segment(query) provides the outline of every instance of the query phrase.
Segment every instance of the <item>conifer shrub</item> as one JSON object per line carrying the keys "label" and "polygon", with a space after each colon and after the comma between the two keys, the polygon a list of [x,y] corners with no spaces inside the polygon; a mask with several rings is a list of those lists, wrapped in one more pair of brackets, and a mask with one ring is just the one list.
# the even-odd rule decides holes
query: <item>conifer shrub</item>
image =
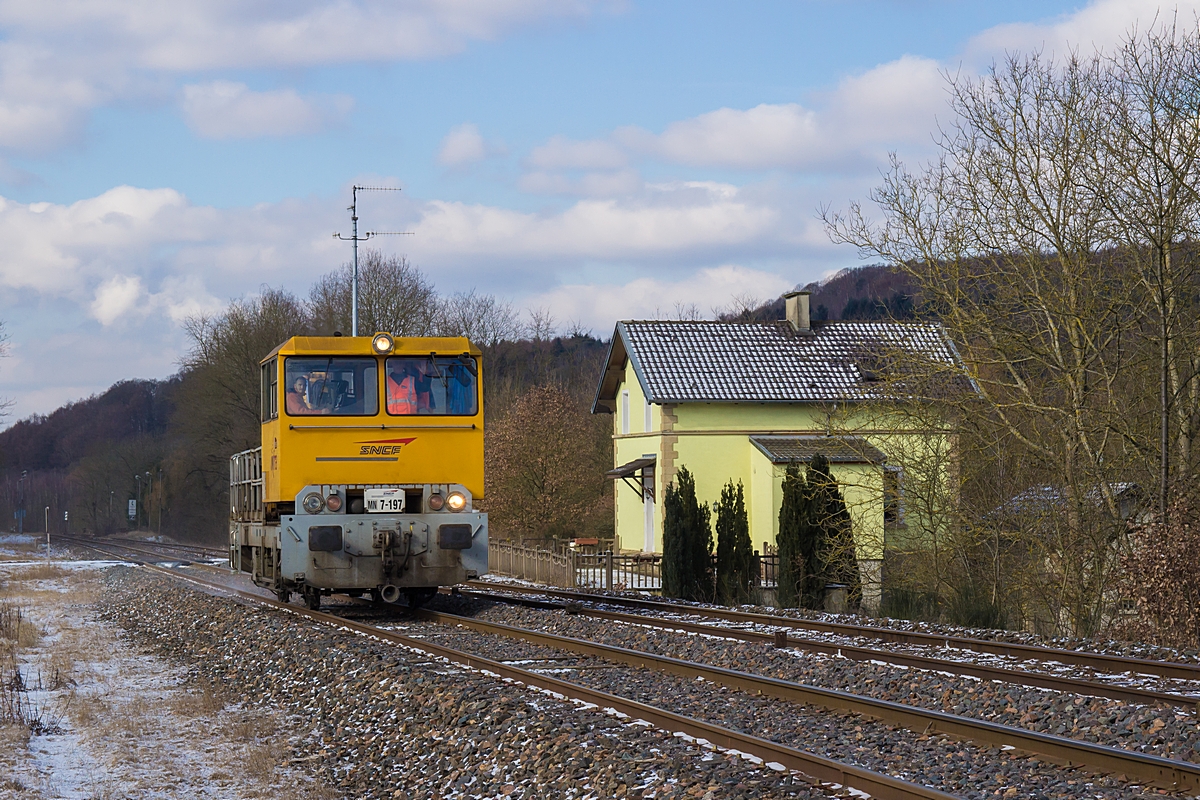
{"label": "conifer shrub", "polygon": [[777,579],[777,601],[780,607],[822,608],[826,583],[846,584],[849,605],[856,608],[861,601],[861,586],[849,514],[825,457],[817,454],[803,476],[796,465],[789,465],[784,478],[777,541],[779,560],[779,573]]}
{"label": "conifer shrub", "polygon": [[743,484],[739,481],[736,488],[730,480],[723,488],[720,500],[716,507],[716,523],[717,543],[716,576],[717,598],[723,604],[732,605],[750,602],[753,597],[756,584],[754,556],[749,532],[748,517],[745,506]]}
{"label": "conifer shrub", "polygon": [[709,507],[697,500],[693,475],[682,466],[674,481],[666,487],[663,505],[663,538],[662,591],[664,596],[690,600],[707,601],[714,597],[714,580],[712,566],[712,538]]}
{"label": "conifer shrub", "polygon": [[786,608],[794,608],[800,605],[806,567],[806,561],[802,552],[801,543],[808,516],[808,500],[807,485],[797,466],[788,465],[782,485],[782,502],[779,515],[779,528],[777,536],[778,569],[777,576],[777,605]]}
{"label": "conifer shrub", "polygon": [[808,482],[813,497],[812,520],[815,530],[818,559],[821,565],[819,587],[814,587],[818,594],[818,606],[823,597],[824,586],[828,583],[844,584],[847,588],[847,599],[849,608],[857,608],[861,605],[862,590],[850,517],[844,499],[832,474],[825,456],[818,454],[813,459],[808,469]]}

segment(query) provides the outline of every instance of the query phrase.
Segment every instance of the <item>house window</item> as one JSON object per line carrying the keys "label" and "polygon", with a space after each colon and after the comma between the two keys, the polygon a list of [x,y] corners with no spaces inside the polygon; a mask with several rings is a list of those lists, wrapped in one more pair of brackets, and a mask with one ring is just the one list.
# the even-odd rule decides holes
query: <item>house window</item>
{"label": "house window", "polygon": [[630,410],[630,401],[629,392],[626,390],[621,392],[621,402],[620,417],[621,433],[626,434],[630,433],[630,424],[629,420]]}
{"label": "house window", "polygon": [[885,526],[891,526],[903,524],[904,520],[902,473],[898,467],[884,467],[883,479],[884,521]]}
{"label": "house window", "polygon": [[649,433],[652,429],[653,422],[652,417],[652,407],[648,400],[644,400],[644,431]]}

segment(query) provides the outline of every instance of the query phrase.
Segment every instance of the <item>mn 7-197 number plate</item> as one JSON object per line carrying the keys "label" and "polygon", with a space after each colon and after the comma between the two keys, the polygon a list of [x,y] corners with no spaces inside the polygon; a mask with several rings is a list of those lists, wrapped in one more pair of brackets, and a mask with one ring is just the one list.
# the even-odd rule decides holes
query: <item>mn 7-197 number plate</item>
{"label": "mn 7-197 number plate", "polygon": [[405,495],[403,489],[366,489],[363,494],[367,511],[373,513],[398,513],[404,510]]}

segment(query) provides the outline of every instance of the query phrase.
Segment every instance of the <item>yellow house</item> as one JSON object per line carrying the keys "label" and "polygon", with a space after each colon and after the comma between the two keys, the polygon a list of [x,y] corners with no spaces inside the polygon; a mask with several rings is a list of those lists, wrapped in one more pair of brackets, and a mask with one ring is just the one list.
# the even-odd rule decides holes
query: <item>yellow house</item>
{"label": "yellow house", "polygon": [[[766,322],[664,321],[623,321],[616,326],[592,411],[613,414],[615,521],[618,549],[662,552],[661,497],[681,466],[693,473],[700,502],[715,502],[727,480],[744,485],[751,536],[756,549],[775,543],[785,470],[791,464],[806,464],[818,453],[827,457],[850,512],[864,590],[864,607],[878,607],[885,541],[906,527],[906,464],[899,452],[929,451],[930,430],[907,428],[897,403],[880,397],[890,353],[906,352],[959,371],[962,364],[952,343],[937,324],[890,322],[810,322],[808,292],[785,294],[786,320]],[[947,474],[945,464],[936,468],[938,482]],[[948,437],[936,430],[934,440],[944,445]],[[920,528],[940,524],[926,518]]]}

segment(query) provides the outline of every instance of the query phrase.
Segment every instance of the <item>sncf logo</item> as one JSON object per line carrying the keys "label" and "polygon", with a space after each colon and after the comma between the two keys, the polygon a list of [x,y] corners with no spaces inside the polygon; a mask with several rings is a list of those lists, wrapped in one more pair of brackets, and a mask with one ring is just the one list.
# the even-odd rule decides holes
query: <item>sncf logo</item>
{"label": "sncf logo", "polygon": [[360,448],[359,455],[395,455],[399,453],[404,446],[414,441],[416,437],[411,438],[376,440],[372,440],[365,442],[359,442]]}

